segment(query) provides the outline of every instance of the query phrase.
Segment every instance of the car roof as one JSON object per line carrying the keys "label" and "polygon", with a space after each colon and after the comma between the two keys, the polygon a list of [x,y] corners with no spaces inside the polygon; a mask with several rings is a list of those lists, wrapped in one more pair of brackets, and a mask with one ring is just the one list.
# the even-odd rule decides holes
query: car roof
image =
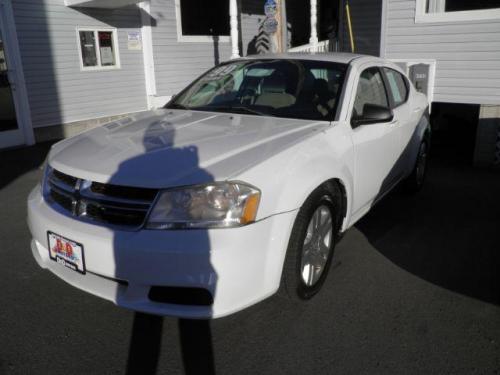
{"label": "car roof", "polygon": [[354,60],[371,61],[383,61],[382,59],[372,56],[350,53],[345,53],[330,52],[326,53],[291,53],[263,54],[246,56],[241,60],[256,59],[286,59],[321,61],[325,61],[338,63],[349,64]]}

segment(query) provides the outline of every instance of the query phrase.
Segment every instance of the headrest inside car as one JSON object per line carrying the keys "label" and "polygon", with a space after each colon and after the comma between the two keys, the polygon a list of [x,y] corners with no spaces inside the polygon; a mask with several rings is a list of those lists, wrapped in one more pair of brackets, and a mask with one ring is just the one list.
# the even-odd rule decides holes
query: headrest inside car
{"label": "headrest inside car", "polygon": [[273,74],[268,77],[265,78],[262,83],[261,90],[262,93],[284,93],[286,89],[286,82],[284,78],[280,75],[276,74]]}

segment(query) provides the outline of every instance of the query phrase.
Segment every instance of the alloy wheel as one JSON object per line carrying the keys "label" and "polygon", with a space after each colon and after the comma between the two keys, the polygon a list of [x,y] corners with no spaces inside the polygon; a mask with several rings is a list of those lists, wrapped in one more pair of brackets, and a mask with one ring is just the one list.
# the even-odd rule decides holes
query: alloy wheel
{"label": "alloy wheel", "polygon": [[317,208],[312,216],[308,226],[302,249],[301,266],[300,270],[301,272],[302,280],[306,286],[314,286],[318,281],[323,273],[327,263],[333,239],[333,220],[331,210],[324,204]]}

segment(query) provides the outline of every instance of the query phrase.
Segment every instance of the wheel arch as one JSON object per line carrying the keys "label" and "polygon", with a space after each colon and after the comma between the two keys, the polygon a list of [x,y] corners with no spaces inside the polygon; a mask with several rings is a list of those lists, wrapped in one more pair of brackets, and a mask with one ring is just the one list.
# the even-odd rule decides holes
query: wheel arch
{"label": "wheel arch", "polygon": [[341,178],[336,177],[329,179],[324,182],[316,187],[316,189],[324,185],[329,185],[334,184],[338,189],[339,196],[340,200],[340,205],[339,220],[340,220],[338,229],[340,233],[344,227],[346,218],[347,218],[348,198],[345,183]]}
{"label": "wheel arch", "polygon": [[348,225],[352,206],[353,188],[353,174],[351,170],[341,157],[333,156],[326,158],[322,155],[294,168],[295,170],[286,178],[281,182],[280,195],[275,207],[276,212],[283,212],[295,209],[300,209],[309,196],[320,186],[331,183],[335,183],[339,190],[342,205],[341,210],[341,220],[340,231],[345,231]]}
{"label": "wheel arch", "polygon": [[338,190],[340,201],[339,225],[338,229],[340,233],[347,229],[350,209],[351,205],[351,193],[350,195],[351,184],[348,183],[346,178],[336,175],[338,176],[332,176],[326,179],[321,180],[317,180],[314,184],[310,184],[303,192],[300,196],[301,196],[301,201],[297,205],[297,209],[300,209],[307,200],[316,190],[322,186],[333,184]]}

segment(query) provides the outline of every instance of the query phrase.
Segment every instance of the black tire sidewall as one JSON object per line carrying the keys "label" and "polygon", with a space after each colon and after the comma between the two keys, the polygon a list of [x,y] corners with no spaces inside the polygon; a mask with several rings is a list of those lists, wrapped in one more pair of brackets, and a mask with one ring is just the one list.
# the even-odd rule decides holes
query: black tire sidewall
{"label": "black tire sidewall", "polygon": [[[295,300],[308,300],[318,293],[327,278],[333,257],[339,225],[339,200],[335,193],[325,187],[317,189],[306,201],[299,211],[292,230],[286,256],[283,279],[288,297]],[[303,281],[301,273],[301,266],[303,246],[309,223],[314,213],[320,206],[324,206],[328,207],[332,216],[332,222],[333,230],[331,243],[327,261],[322,274],[317,282],[312,286],[307,286]]]}
{"label": "black tire sidewall", "polygon": [[[417,158],[412,172],[405,182],[405,186],[407,191],[412,192],[416,192],[420,191],[425,183],[427,172],[428,166],[429,150],[429,146],[427,140],[423,140],[420,144],[418,150]],[[423,177],[420,182],[418,178],[417,172],[421,151],[423,146],[427,147],[426,148],[426,152],[427,156],[426,161],[424,168],[424,173]]]}

